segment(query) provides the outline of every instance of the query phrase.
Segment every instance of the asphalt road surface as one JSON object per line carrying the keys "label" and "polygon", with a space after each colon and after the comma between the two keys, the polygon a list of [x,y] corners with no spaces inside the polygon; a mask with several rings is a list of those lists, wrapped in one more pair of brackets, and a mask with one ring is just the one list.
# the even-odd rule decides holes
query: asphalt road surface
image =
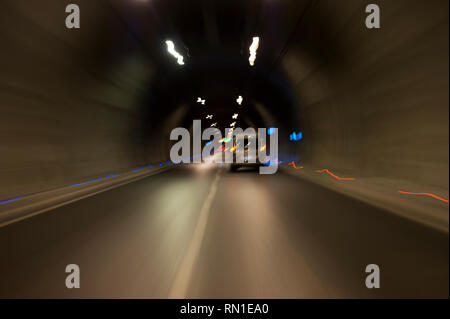
{"label": "asphalt road surface", "polygon": [[[11,225],[0,228],[0,297],[21,298],[241,298],[441,297],[448,298],[448,235],[428,228],[282,172],[272,175],[260,175],[255,172],[230,172],[224,168],[206,169],[179,167],[73,203]],[[373,263],[379,265],[381,289],[368,289],[365,285],[365,266]],[[81,284],[80,289],[67,289],[65,268],[69,263],[80,266]]]}

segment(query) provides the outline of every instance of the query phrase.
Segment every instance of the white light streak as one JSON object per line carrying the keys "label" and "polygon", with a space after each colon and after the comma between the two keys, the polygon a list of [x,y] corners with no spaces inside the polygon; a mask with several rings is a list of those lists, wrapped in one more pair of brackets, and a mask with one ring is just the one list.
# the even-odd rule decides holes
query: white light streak
{"label": "white light streak", "polygon": [[243,101],[243,97],[241,96],[239,96],[236,101],[239,105],[241,105]]}
{"label": "white light streak", "polygon": [[253,37],[253,41],[249,49],[250,52],[249,63],[252,66],[254,66],[254,63],[256,59],[256,55],[259,45],[259,37]]}
{"label": "white light streak", "polygon": [[175,46],[173,42],[174,41],[168,40],[166,41],[167,47],[167,49],[169,53],[177,59],[177,63],[181,65],[184,65],[183,56],[180,54],[175,50]]}

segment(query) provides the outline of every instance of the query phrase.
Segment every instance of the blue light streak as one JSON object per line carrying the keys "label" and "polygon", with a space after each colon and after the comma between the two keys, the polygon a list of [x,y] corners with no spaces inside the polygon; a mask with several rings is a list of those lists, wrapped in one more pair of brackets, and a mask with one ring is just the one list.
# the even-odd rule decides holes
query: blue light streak
{"label": "blue light streak", "polygon": [[108,178],[116,177],[119,175],[117,174],[113,174],[106,176],[84,182],[77,184],[70,185],[73,186],[79,186],[83,185],[96,181]]}
{"label": "blue light streak", "polygon": [[145,169],[154,167],[152,165],[148,165],[150,166],[143,167],[132,171],[134,172],[138,172]]}
{"label": "blue light streak", "polygon": [[302,139],[303,137],[302,132],[296,133],[297,132],[293,132],[290,136],[290,140],[292,141],[293,140],[298,141]]}
{"label": "blue light streak", "polygon": [[18,197],[4,201],[0,202],[0,204],[4,204],[12,202],[24,197],[25,196],[20,196]]}

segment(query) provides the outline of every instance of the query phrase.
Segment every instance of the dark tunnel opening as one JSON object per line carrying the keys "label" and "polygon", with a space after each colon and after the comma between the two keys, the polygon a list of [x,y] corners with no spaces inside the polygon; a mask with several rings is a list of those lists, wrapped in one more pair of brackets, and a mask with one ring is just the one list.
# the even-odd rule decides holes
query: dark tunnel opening
{"label": "dark tunnel opening", "polygon": [[[223,132],[233,121],[232,114],[239,114],[239,120],[236,120],[237,126],[243,128],[280,127],[280,138],[289,137],[289,131],[300,128],[295,120],[296,116],[296,105],[295,96],[286,79],[283,75],[264,66],[259,66],[253,69],[249,68],[246,58],[240,55],[228,56],[218,52],[207,51],[206,55],[197,57],[198,62],[185,67],[159,71],[156,77],[157,81],[151,85],[146,98],[143,100],[141,108],[142,115],[141,119],[142,139],[145,149],[151,149],[155,142],[152,136],[157,132],[164,132],[163,141],[156,140],[161,145],[162,153],[168,155],[170,148],[169,141],[170,130],[175,128],[174,124],[190,129],[193,120],[204,120],[208,114],[214,115],[214,120],[209,123],[205,123],[207,128],[212,123],[217,123],[217,127]],[[207,100],[208,107],[197,102],[199,96]],[[245,100],[239,106],[235,100],[240,96],[245,96]],[[177,123],[165,121],[173,117],[177,117]]]}

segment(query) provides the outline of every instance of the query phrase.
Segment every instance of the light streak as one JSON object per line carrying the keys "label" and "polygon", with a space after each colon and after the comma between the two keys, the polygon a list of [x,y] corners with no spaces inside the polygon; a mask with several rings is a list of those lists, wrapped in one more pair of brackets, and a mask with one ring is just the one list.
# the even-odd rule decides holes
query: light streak
{"label": "light streak", "polygon": [[302,139],[303,137],[302,132],[299,132],[298,134],[295,132],[294,132],[290,135],[290,139],[291,141],[293,140],[297,141]]}
{"label": "light streak", "polygon": [[143,170],[147,168],[152,168],[152,165],[150,165],[148,166],[134,170],[133,171],[133,172],[137,172]]}
{"label": "light streak", "polygon": [[1,201],[0,204],[4,204],[12,202],[17,200],[23,198],[23,196],[18,196],[20,197],[13,198],[5,201]]}
{"label": "light streak", "polygon": [[119,175],[117,174],[112,174],[107,176],[106,176],[84,182],[76,184],[71,185],[74,186],[79,186],[83,185],[96,181],[108,178],[116,177]]}
{"label": "light streak", "polygon": [[321,173],[326,172],[327,173],[336,179],[341,180],[356,180],[353,178],[342,178],[337,176],[332,173],[327,169],[322,169],[324,170],[317,170],[318,173]]}
{"label": "light streak", "polygon": [[174,41],[168,40],[166,42],[168,52],[177,59],[177,63],[181,65],[184,65],[183,56],[180,54],[175,50],[175,46],[173,42]]}
{"label": "light streak", "polygon": [[252,66],[254,66],[254,63],[256,59],[256,54],[259,47],[259,37],[253,37],[253,41],[250,47],[249,48],[250,55],[249,60],[249,64]]}
{"label": "light streak", "polygon": [[439,200],[444,202],[449,203],[449,200],[447,200],[436,195],[429,193],[417,193],[407,192],[399,190],[398,192],[403,194],[416,195],[420,195],[432,197]]}
{"label": "light streak", "polygon": [[301,166],[298,167],[296,166],[294,161],[291,162],[287,165],[289,165],[296,169],[302,169],[305,167]]}

